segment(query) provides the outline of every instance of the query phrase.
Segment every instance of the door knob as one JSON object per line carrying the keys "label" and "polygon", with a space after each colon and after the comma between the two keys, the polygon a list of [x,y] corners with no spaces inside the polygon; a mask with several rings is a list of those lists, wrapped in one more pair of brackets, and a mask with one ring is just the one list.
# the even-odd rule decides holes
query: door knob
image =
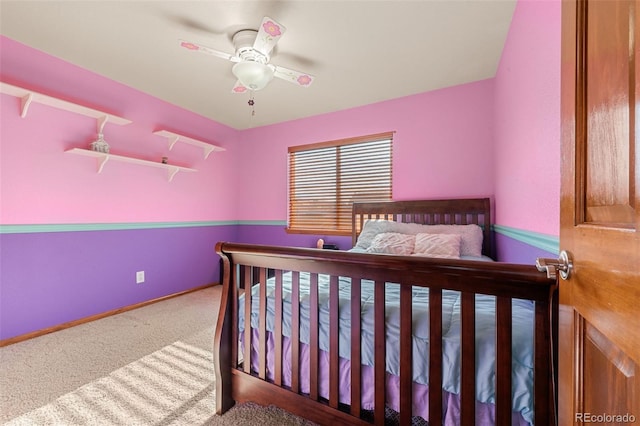
{"label": "door knob", "polygon": [[548,278],[555,279],[558,272],[563,280],[567,280],[569,278],[573,265],[572,261],[568,252],[564,250],[561,251],[558,259],[544,258],[538,258],[536,261],[536,266],[539,271],[546,272]]}

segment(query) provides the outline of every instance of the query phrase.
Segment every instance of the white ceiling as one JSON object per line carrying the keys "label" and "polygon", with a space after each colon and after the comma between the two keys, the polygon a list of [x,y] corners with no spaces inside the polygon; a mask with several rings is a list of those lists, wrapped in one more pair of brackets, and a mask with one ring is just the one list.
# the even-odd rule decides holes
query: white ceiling
{"label": "white ceiling", "polygon": [[[496,72],[515,6],[516,0],[466,0],[304,1],[62,1],[0,0],[0,34],[234,128],[245,129],[335,111],[493,77]],[[270,16],[287,28],[272,55],[271,63],[313,74],[316,79],[310,87],[303,88],[275,78],[264,90],[255,92],[255,116],[251,117],[248,94],[231,94],[235,79],[231,72],[232,62],[180,48],[178,40],[183,39],[233,54],[232,35],[240,29],[257,29],[263,16]]]}

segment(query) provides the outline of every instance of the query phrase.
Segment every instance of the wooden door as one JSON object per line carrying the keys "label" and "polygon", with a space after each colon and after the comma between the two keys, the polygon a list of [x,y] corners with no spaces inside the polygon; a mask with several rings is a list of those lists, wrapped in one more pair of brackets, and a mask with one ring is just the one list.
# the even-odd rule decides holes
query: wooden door
{"label": "wooden door", "polygon": [[559,372],[558,412],[560,425],[579,424],[640,424],[640,146],[638,113],[640,109],[640,5],[638,0],[563,0],[562,43],[562,166],[560,247],[570,253],[574,266],[568,281],[560,281]]}

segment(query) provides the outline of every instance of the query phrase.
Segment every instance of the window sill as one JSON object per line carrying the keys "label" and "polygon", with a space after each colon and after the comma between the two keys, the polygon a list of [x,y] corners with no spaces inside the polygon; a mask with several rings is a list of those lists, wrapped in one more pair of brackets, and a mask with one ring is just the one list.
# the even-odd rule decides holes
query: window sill
{"label": "window sill", "polygon": [[291,234],[298,234],[319,235],[323,235],[344,236],[350,236],[352,235],[351,231],[343,231],[320,229],[301,229],[289,228],[285,228],[286,233]]}

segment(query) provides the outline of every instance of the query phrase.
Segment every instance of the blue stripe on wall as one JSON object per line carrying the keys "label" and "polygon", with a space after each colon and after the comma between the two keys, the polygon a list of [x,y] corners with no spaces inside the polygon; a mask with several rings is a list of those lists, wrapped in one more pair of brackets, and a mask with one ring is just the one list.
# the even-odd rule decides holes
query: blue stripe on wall
{"label": "blue stripe on wall", "polygon": [[[0,234],[26,234],[48,232],[106,231],[145,229],[180,228],[215,226],[231,226],[235,225],[248,226],[281,226],[286,227],[287,222],[283,220],[226,220],[221,221],[169,222],[109,223],[78,223],[6,225],[0,225]],[[492,225],[493,231],[529,245],[551,253],[560,253],[560,247],[558,237],[501,225]]]}
{"label": "blue stripe on wall", "polygon": [[30,224],[0,225],[0,234],[44,233],[53,232],[99,231],[122,230],[152,229],[173,228],[199,227],[247,225],[286,226],[286,221],[202,221],[180,222],[119,223],[82,223],[60,224]]}
{"label": "blue stripe on wall", "polygon": [[[270,220],[257,220],[237,221],[232,220],[228,221],[206,221],[172,222],[126,223],[94,223],[54,224],[34,224],[0,225],[0,234],[38,233],[57,232],[93,231],[124,230],[151,229],[196,227],[229,226],[237,225],[246,226],[279,226],[286,227],[286,221]],[[559,237],[495,224],[491,228],[497,233],[551,253],[559,253]]]}
{"label": "blue stripe on wall", "polygon": [[559,254],[559,238],[555,236],[533,232],[500,225],[493,225],[494,232],[508,237],[553,254]]}

